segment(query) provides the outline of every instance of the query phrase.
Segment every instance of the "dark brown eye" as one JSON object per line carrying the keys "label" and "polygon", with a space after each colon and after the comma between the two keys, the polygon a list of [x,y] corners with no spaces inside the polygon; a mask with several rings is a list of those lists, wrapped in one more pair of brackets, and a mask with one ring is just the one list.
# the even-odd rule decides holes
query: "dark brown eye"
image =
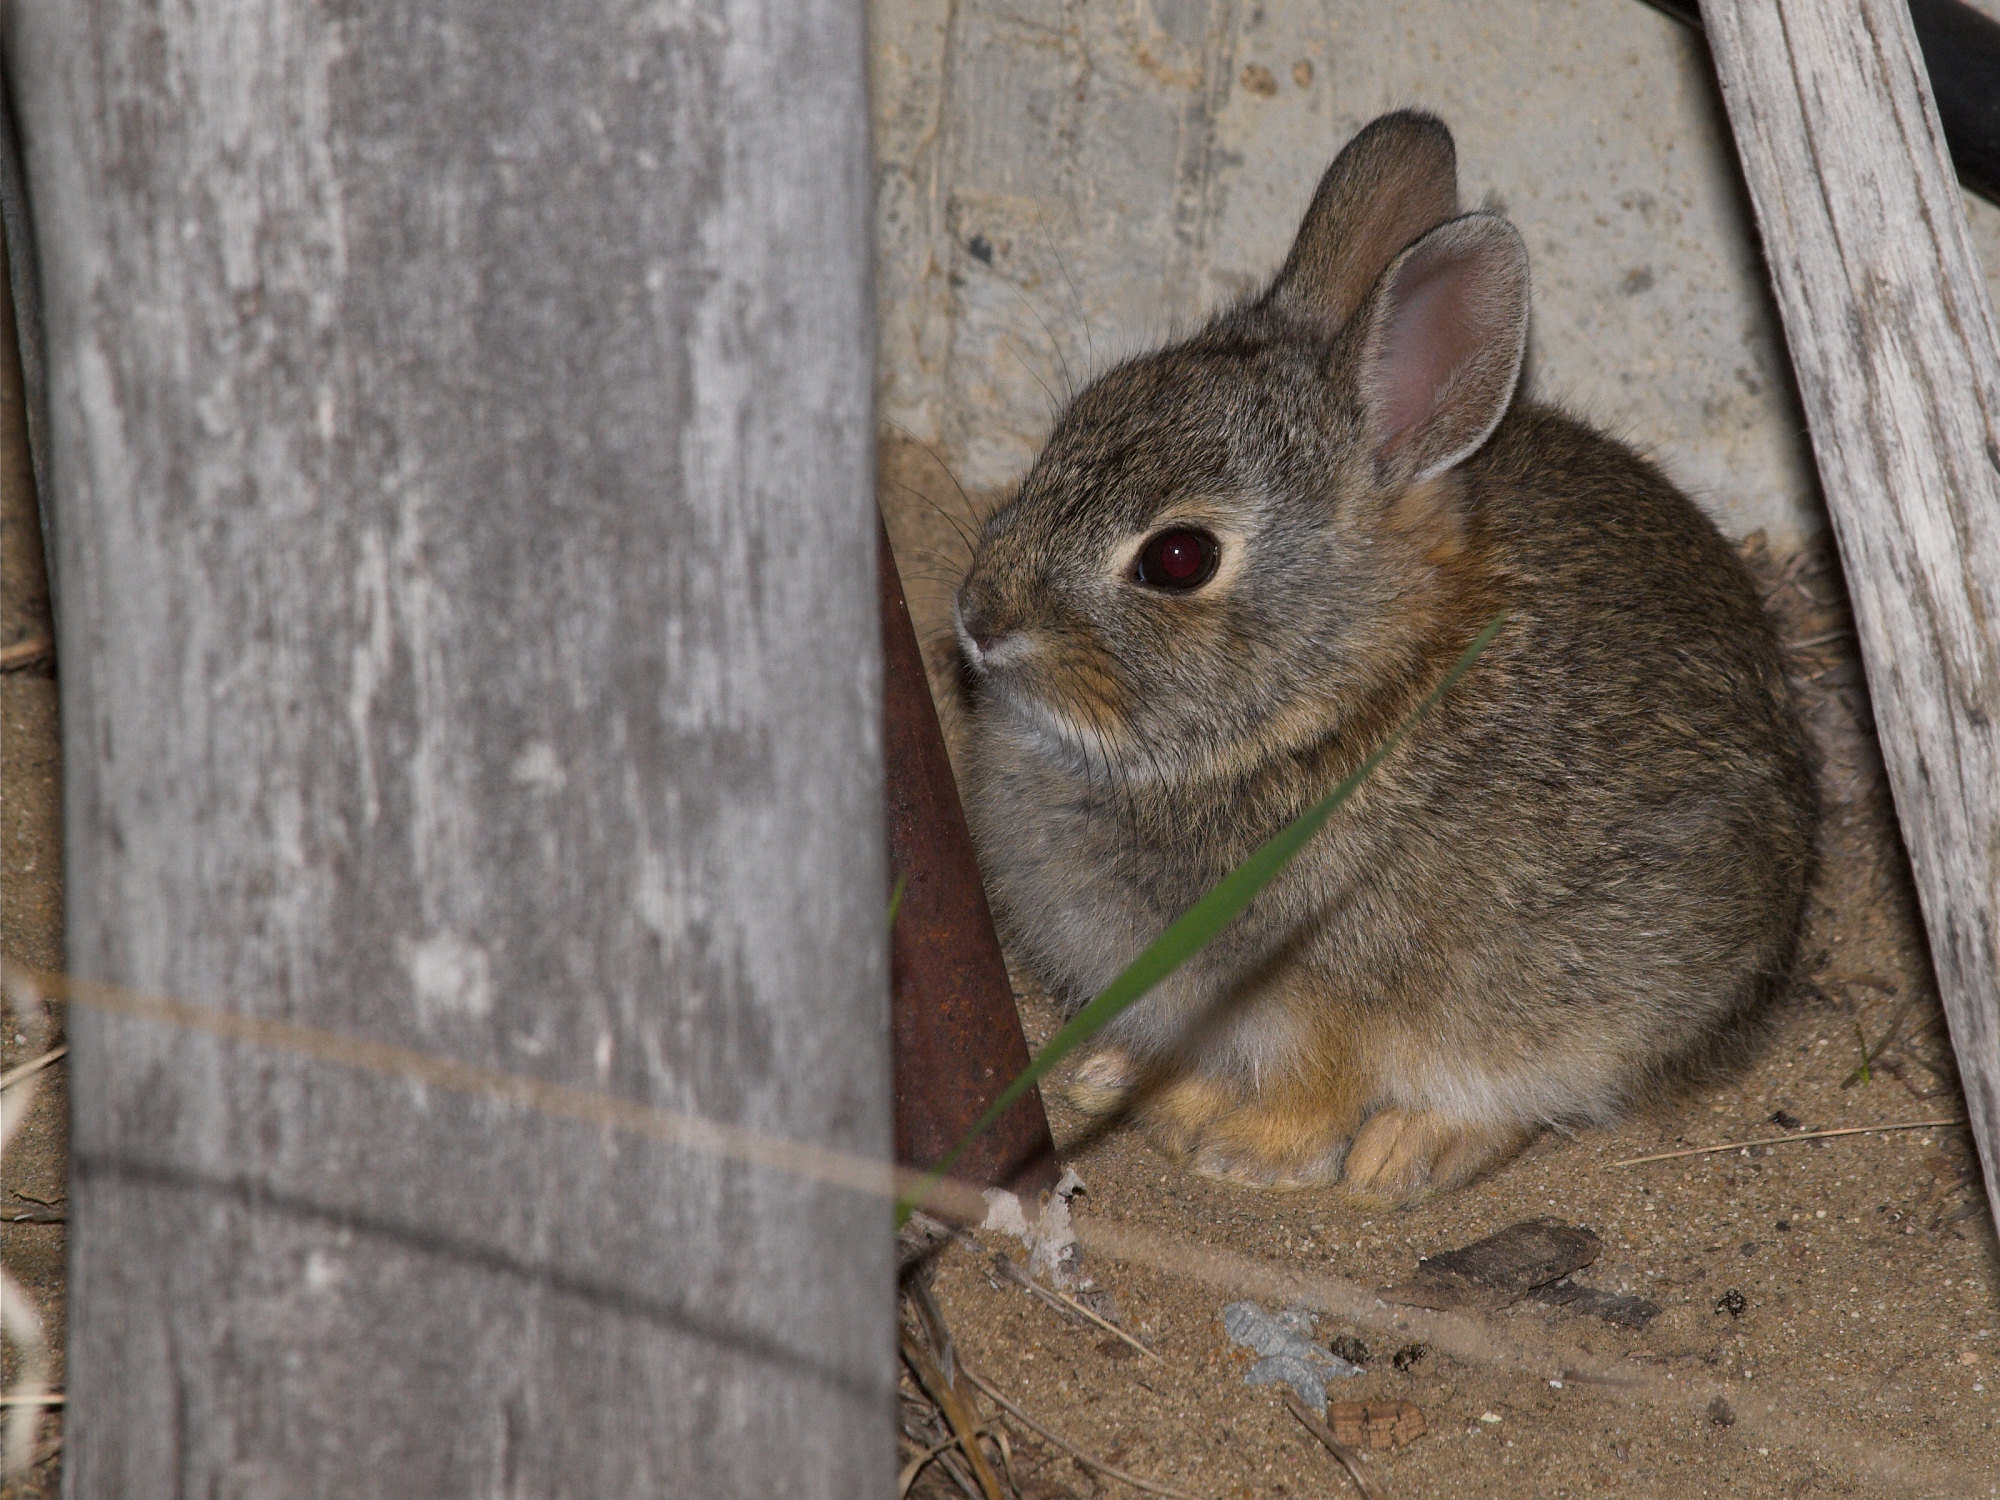
{"label": "dark brown eye", "polygon": [[1187,592],[1199,587],[1213,577],[1219,558],[1219,544],[1207,532],[1191,529],[1169,529],[1150,538],[1141,549],[1136,566],[1136,580],[1147,586],[1171,592]]}

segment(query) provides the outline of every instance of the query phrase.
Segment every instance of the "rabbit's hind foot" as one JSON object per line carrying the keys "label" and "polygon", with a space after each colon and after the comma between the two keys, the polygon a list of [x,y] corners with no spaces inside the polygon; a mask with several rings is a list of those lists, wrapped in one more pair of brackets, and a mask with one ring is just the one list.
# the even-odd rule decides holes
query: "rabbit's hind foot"
{"label": "rabbit's hind foot", "polygon": [[1463,1183],[1516,1154],[1536,1132],[1521,1125],[1483,1125],[1452,1119],[1433,1111],[1386,1108],[1371,1116],[1360,1128],[1346,1157],[1343,1186],[1353,1195],[1373,1203],[1405,1206]]}

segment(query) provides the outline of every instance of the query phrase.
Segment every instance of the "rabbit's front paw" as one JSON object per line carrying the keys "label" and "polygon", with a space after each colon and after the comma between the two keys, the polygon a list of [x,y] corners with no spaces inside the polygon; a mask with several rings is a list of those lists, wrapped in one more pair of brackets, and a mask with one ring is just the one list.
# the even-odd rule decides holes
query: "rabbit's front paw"
{"label": "rabbit's front paw", "polygon": [[1087,1115],[1098,1117],[1110,1115],[1123,1108],[1140,1080],[1140,1069],[1134,1060],[1121,1049],[1108,1047],[1095,1051],[1084,1060],[1071,1079],[1061,1086],[1062,1098]]}
{"label": "rabbit's front paw", "polygon": [[1347,1155],[1343,1185],[1357,1195],[1388,1203],[1409,1204],[1472,1178],[1518,1151],[1533,1132],[1514,1126],[1484,1126],[1453,1120],[1432,1111],[1391,1108],[1378,1111],[1360,1128]]}

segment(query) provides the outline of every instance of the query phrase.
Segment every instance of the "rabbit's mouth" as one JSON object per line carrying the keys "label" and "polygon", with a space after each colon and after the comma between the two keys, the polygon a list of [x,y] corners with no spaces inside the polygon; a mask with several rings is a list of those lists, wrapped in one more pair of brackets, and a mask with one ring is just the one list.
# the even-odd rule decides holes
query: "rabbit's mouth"
{"label": "rabbit's mouth", "polygon": [[1087,632],[1044,622],[996,629],[978,609],[969,610],[954,605],[953,620],[969,691],[994,728],[1006,723],[1018,742],[1085,781],[1123,783],[1164,781],[1186,773],[1190,764],[1215,763],[1216,747],[1200,735],[1166,733],[1151,725],[1129,668]]}
{"label": "rabbit's mouth", "polygon": [[1128,785],[1167,782],[1186,772],[1186,746],[1148,743],[1137,735],[1125,714],[1082,686],[1075,671],[1051,668],[1044,682],[1045,653],[1029,649],[1016,664],[990,665],[984,671],[968,660],[977,712],[983,714],[987,726],[1044,762],[1089,785]]}
{"label": "rabbit's mouth", "polygon": [[953,611],[962,658],[973,692],[991,710],[1002,714],[1052,758],[1100,772],[1125,757],[1117,685],[1106,673],[1055,660],[1058,648],[1029,629],[992,633],[969,629],[958,610]]}

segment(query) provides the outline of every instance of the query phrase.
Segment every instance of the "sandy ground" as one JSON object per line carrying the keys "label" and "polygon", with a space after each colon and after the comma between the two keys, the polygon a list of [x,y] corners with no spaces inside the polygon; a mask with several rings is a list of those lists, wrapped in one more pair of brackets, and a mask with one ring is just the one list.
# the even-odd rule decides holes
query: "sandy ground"
{"label": "sandy ground", "polygon": [[[1864,1124],[1955,1118],[1962,1111],[1833,575],[1810,559],[1758,560],[1790,639],[1822,763],[1827,812],[1824,865],[1803,947],[1802,980],[1747,1070],[1615,1131],[1546,1138],[1494,1177],[1410,1213],[1361,1214],[1332,1192],[1267,1197],[1180,1174],[1128,1134],[1079,1143],[1083,1125],[1054,1097],[1050,1113],[1086,1186],[1077,1217],[1146,1226],[1181,1247],[1229,1251],[1354,1290],[1405,1280],[1419,1255],[1464,1244],[1519,1220],[1549,1216],[1594,1230],[1604,1251],[1577,1280],[1659,1302],[1661,1314],[1640,1332],[1530,1304],[1462,1319],[1456,1335],[1426,1339],[1417,1314],[1321,1319],[1319,1339],[1360,1338],[1368,1373],[1337,1385],[1336,1398],[1415,1402],[1428,1434],[1366,1465],[1388,1497],[1635,1495],[1785,1496],[2000,1493],[2000,1264],[1963,1129],[1933,1128],[1805,1141],[1622,1167],[1630,1155]],[[1251,1388],[1219,1322],[1224,1286],[1096,1255],[1083,1263],[1097,1303],[1160,1357],[1157,1362],[1024,1292],[991,1264],[1021,1247],[992,1235],[946,1247],[936,1264],[936,1295],[963,1361],[1050,1430],[1100,1460],[1188,1495],[1241,1497],[1345,1493],[1351,1483],[1266,1388]],[[54,968],[61,958],[59,763],[54,669],[43,665],[0,675],[0,941],[8,958]],[[953,523],[976,509],[921,452],[898,444],[884,450],[884,493],[921,627],[935,639],[959,547]],[[0,1220],[56,1217],[65,1201],[65,1069],[51,1068],[0,1176]],[[0,1253],[55,1335],[60,1382],[64,1226],[59,1222],[0,1222]],[[47,633],[30,516],[5,512],[0,646]],[[1130,1492],[1015,1425],[1010,1455],[1018,1494],[1050,1499]],[[16,1066],[44,1045],[0,1017],[0,1070]],[[1022,1002],[1032,1042],[1053,1032],[1056,1014],[1032,992]],[[55,1494],[59,1454],[6,1497]],[[955,1493],[935,1464],[917,1478],[915,1493]],[[1864,1046],[1876,1053],[1866,1082],[1853,1080]]]}
{"label": "sandy ground", "polygon": [[[1358,1211],[1333,1191],[1268,1196],[1180,1173],[1130,1133],[1089,1141],[1082,1119],[1051,1095],[1051,1122],[1087,1188],[1076,1214],[1145,1226],[1179,1244],[1228,1250],[1362,1291],[1408,1279],[1419,1256],[1463,1245],[1521,1220],[1548,1216],[1595,1231],[1604,1249],[1577,1281],[1658,1302],[1662,1312],[1640,1332],[1526,1303],[1469,1319],[1473,1350],[1411,1354],[1413,1320],[1320,1318],[1320,1342],[1356,1336],[1369,1347],[1366,1375],[1335,1384],[1334,1399],[1414,1401],[1426,1415],[1427,1435],[1367,1464],[1381,1492],[1398,1500],[1459,1496],[2000,1494],[2000,1263],[1965,1130],[1942,1127],[1801,1141],[1811,1130],[1960,1117],[1963,1110],[1835,574],[1822,557],[1777,561],[1747,548],[1785,631],[1819,755],[1826,813],[1823,864],[1801,949],[1800,979],[1747,1069],[1614,1130],[1545,1137],[1505,1169],[1438,1202],[1391,1214]],[[1349,1480],[1266,1388],[1242,1383],[1249,1356],[1231,1347],[1219,1319],[1229,1291],[1140,1265],[1087,1258],[1082,1271],[1163,1363],[1149,1361],[993,1272],[992,1256],[1023,1253],[997,1235],[949,1247],[936,1265],[936,1297],[965,1364],[1061,1438],[1134,1475],[1201,1497],[1352,1493]],[[924,452],[898,440],[883,449],[883,496],[934,667],[943,666],[946,586],[963,554],[956,523],[979,509]],[[1135,1493],[1033,1439],[1015,1447],[1015,1477],[1026,1496]],[[1774,1136],[1794,1141],[1627,1167],[1625,1157]],[[1021,997],[1031,1043],[1052,1035],[1060,1017],[1032,990]],[[917,1492],[959,1492],[928,1471]],[[1855,1077],[1865,1046],[1876,1054],[1865,1082]]]}

